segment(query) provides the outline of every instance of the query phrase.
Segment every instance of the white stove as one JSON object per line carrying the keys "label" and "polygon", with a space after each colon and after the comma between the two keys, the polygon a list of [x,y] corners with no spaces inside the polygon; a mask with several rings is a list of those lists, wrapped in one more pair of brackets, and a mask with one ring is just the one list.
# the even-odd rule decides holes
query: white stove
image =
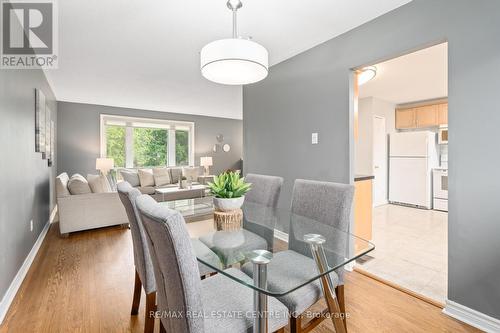
{"label": "white stove", "polygon": [[448,169],[437,168],[433,170],[433,206],[434,210],[448,211]]}

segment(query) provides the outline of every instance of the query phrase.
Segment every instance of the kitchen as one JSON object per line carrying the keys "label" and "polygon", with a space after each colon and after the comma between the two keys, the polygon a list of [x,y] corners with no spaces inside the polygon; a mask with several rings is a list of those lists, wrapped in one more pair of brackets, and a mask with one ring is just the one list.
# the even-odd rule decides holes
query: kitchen
{"label": "kitchen", "polygon": [[355,173],[365,177],[356,177],[354,233],[371,240],[378,246],[374,252],[358,261],[355,269],[380,280],[438,305],[445,303],[447,284],[448,156],[447,43],[443,43],[371,66],[371,81],[362,78],[364,68],[357,71],[360,81],[355,118]]}

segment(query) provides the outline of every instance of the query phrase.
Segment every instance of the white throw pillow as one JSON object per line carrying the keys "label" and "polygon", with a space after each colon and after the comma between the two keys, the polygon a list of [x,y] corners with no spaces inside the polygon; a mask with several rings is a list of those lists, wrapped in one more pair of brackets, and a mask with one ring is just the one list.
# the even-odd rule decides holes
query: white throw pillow
{"label": "white throw pillow", "polygon": [[70,196],[71,194],[68,189],[68,185],[69,179],[67,173],[63,173],[56,177],[56,194],[58,198],[63,197]]}
{"label": "white throw pillow", "polygon": [[92,193],[106,193],[111,192],[111,188],[109,184],[108,179],[103,175],[96,175],[88,174],[87,176],[87,180],[91,189]]}
{"label": "white throw pillow", "polygon": [[182,172],[184,177],[186,177],[187,181],[196,182],[198,179],[200,168],[198,167],[183,167]]}
{"label": "white throw pillow", "polygon": [[156,186],[162,186],[166,185],[171,184],[171,179],[169,170],[166,168],[153,168],[153,172],[154,180]]}
{"label": "white throw pillow", "polygon": [[92,192],[88,183],[88,182],[82,175],[78,174],[74,174],[70,179],[68,182],[68,189],[71,194],[74,195],[88,194]]}
{"label": "white throw pillow", "polygon": [[138,172],[141,187],[151,186],[155,186],[155,182],[152,169],[139,169]]}

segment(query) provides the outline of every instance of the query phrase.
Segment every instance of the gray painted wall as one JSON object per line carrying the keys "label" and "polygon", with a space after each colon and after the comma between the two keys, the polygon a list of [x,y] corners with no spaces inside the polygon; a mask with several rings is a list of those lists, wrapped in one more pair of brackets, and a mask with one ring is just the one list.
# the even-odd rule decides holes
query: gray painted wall
{"label": "gray painted wall", "polygon": [[[42,160],[41,153],[35,153],[35,88],[41,89],[45,94],[55,120],[57,108],[54,96],[41,70],[0,70],[0,140],[1,144],[0,175],[0,299],[2,299],[11,283],[33,246],[41,231],[49,220],[51,197],[51,188],[55,167],[49,168],[46,160]],[[34,225],[33,233],[30,230],[30,222],[33,218]]]}
{"label": "gray painted wall", "polygon": [[[414,1],[349,32],[272,67],[268,78],[261,82],[244,88],[244,131],[245,171],[280,175],[286,178],[281,204],[289,205],[293,180],[297,178],[319,179],[348,183],[352,180],[353,162],[351,158],[353,138],[350,126],[353,116],[349,114],[350,98],[350,68],[376,63],[445,40],[449,41],[449,117],[450,139],[449,150],[450,178],[449,205],[449,268],[448,299],[500,319],[500,243],[497,238],[500,233],[500,182],[497,177],[500,158],[498,153],[500,113],[497,96],[500,88],[500,0],[415,0]],[[310,145],[311,132],[319,132],[319,145]]]}
{"label": "gray painted wall", "polygon": [[[59,160],[57,167],[58,173],[66,172],[70,175],[74,173],[80,173],[85,176],[89,173],[96,173],[95,166],[95,161],[100,155],[100,115],[104,114],[186,121],[195,122],[195,164],[199,165],[201,156],[213,156],[214,165],[209,169],[213,174],[229,168],[240,168],[240,160],[242,156],[242,121],[240,120],[162,112],[75,103],[63,102],[58,102],[58,156]],[[216,137],[219,133],[224,135],[224,142],[231,145],[231,149],[228,153],[212,151],[213,145],[217,142]]]}

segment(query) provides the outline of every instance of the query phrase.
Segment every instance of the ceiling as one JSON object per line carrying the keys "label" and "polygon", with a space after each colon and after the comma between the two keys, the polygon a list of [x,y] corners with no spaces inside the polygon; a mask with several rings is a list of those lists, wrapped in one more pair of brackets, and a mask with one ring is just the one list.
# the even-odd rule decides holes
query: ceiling
{"label": "ceiling", "polygon": [[[231,13],[226,7],[226,0],[199,0],[185,1],[155,0],[138,1],[126,0],[66,0],[58,2],[59,12],[59,68],[48,72],[48,78],[58,100],[171,112],[215,116],[242,119],[242,86],[224,86],[209,82],[201,76],[199,69],[199,51],[207,43],[216,39],[229,37],[231,33]],[[295,0],[243,0],[243,7],[239,12],[239,33],[243,36],[250,36],[269,50],[271,66],[407,3],[411,0],[317,0],[313,1]]]}
{"label": "ceiling", "polygon": [[375,78],[360,87],[359,92],[359,98],[373,97],[399,104],[426,100],[438,98],[447,97],[448,93],[448,44],[444,43],[377,64],[377,74]]}

